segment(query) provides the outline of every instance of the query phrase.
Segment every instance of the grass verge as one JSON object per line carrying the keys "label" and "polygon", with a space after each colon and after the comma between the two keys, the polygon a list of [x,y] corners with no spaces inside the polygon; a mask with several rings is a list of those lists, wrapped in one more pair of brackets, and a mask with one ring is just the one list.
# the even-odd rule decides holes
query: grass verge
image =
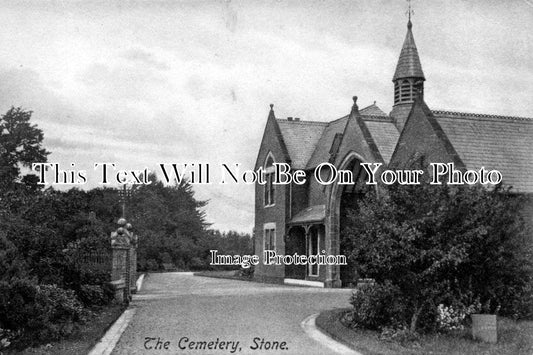
{"label": "grass verge", "polygon": [[498,344],[490,344],[474,341],[467,332],[461,336],[454,336],[442,334],[434,334],[422,335],[418,341],[401,343],[379,339],[380,333],[375,331],[355,329],[348,328],[341,323],[340,318],[348,309],[336,309],[323,312],[316,318],[316,325],[319,329],[340,342],[366,355],[417,355],[440,354],[462,355],[466,354],[501,355],[533,355],[533,321],[522,321],[516,322],[512,320],[503,318],[498,318]]}

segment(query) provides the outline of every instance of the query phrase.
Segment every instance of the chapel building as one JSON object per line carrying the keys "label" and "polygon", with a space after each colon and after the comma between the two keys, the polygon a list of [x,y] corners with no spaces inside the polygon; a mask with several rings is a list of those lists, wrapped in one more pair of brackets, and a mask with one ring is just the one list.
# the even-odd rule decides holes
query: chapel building
{"label": "chapel building", "polygon": [[[409,20],[406,35],[392,80],[394,85],[394,106],[388,115],[374,104],[359,110],[355,96],[350,114],[328,122],[308,121],[290,117],[286,119],[277,118],[271,105],[255,166],[256,171],[261,167],[267,172],[267,184],[255,186],[255,222],[254,233],[255,253],[262,258],[264,250],[274,250],[279,254],[315,255],[324,251],[328,255],[343,255],[340,233],[346,213],[364,194],[377,192],[373,187],[365,184],[367,177],[360,163],[382,163],[383,167],[400,168],[426,166],[431,162],[453,162],[459,169],[498,169],[503,177],[503,185],[512,186],[515,192],[533,197],[533,118],[528,118],[431,110],[424,100],[424,86],[425,78]],[[310,284],[323,287],[338,287],[351,285],[357,281],[352,268],[335,265],[264,265],[261,261],[255,268],[254,277],[257,281],[299,284]],[[312,175],[316,167],[325,162],[333,164],[338,170],[352,170],[356,183],[351,185],[320,185]],[[271,178],[273,163],[289,163],[292,169],[304,169],[307,175],[306,184],[274,185]],[[533,223],[533,203],[525,206],[526,219]]]}

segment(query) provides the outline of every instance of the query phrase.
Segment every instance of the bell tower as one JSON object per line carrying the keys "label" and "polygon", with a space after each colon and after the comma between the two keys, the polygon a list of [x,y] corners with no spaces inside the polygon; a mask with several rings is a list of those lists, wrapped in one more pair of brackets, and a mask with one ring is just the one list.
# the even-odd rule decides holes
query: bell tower
{"label": "bell tower", "polygon": [[424,76],[417,49],[412,32],[411,9],[409,4],[409,19],[407,25],[407,32],[396,68],[394,75],[392,80],[394,84],[394,103],[393,108],[390,114],[400,132],[402,130],[413,103],[417,96],[423,97],[425,76]]}

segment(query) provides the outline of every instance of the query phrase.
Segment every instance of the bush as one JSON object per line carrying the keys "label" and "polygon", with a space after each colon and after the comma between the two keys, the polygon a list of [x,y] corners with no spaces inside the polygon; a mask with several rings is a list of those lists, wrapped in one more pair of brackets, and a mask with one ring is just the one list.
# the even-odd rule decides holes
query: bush
{"label": "bush", "polygon": [[477,303],[466,307],[462,305],[458,305],[454,306],[453,305],[447,306],[443,304],[439,304],[437,308],[437,325],[439,330],[445,332],[449,332],[466,329],[465,327],[471,314],[479,313],[481,309],[481,305],[478,300]]}
{"label": "bush", "polygon": [[[407,319],[411,333],[421,330],[457,329],[462,321],[468,318],[466,310],[475,298],[481,303],[483,312],[519,318],[531,314],[531,276],[532,264],[527,252],[529,233],[522,214],[524,199],[500,187],[489,190],[482,187],[456,186],[423,184],[418,186],[408,186],[395,185],[384,188],[384,193],[379,197],[369,194],[358,202],[356,209],[347,212],[342,232],[342,241],[346,247],[349,260],[356,268],[360,276],[374,279],[383,284],[388,280],[398,288],[410,315]],[[379,295],[374,295],[374,299],[354,299],[364,305],[381,306]],[[361,315],[361,322],[366,323],[365,314],[371,320],[383,314],[382,310],[376,308],[374,316],[369,310]],[[439,314],[437,306],[443,304]]]}
{"label": "bush", "polygon": [[17,330],[24,327],[24,325],[28,324],[34,315],[35,302],[36,298],[37,290],[36,284],[32,280],[26,279],[15,279],[10,282],[6,281],[0,282],[0,327],[9,330]]}
{"label": "bush", "polygon": [[193,270],[202,270],[207,269],[208,264],[207,264],[206,260],[203,259],[199,257],[193,257],[190,262],[189,265],[190,269]]}
{"label": "bush", "polygon": [[512,303],[510,307],[514,311],[512,314],[512,318],[519,319],[524,319],[533,320],[533,282],[530,281],[517,294],[516,299]]}
{"label": "bush", "polygon": [[55,285],[38,285],[37,302],[41,302],[44,307],[48,307],[49,323],[58,324],[59,335],[67,335],[71,333],[71,331],[64,331],[66,326],[70,323],[76,322],[83,319],[83,307],[73,290],[67,290],[60,288]]}
{"label": "bush", "polygon": [[354,308],[348,316],[348,319],[353,327],[372,329],[379,330],[385,327],[393,327],[398,328],[406,325],[406,308],[400,290],[387,281],[383,284],[366,284],[359,287],[351,296],[350,302]]}
{"label": "bush", "polygon": [[156,260],[152,259],[148,259],[146,262],[145,266],[145,270],[148,271],[156,271],[160,269],[159,263]]}
{"label": "bush", "polygon": [[102,287],[102,288],[111,281],[111,275],[109,271],[98,270],[87,268],[89,269],[80,269],[74,265],[70,265],[70,267],[65,267],[63,272],[64,278],[62,287],[74,290],[78,295],[81,299],[81,290],[82,286],[87,285],[96,285]]}
{"label": "bush", "polygon": [[108,304],[111,300],[113,295],[106,291],[102,286],[98,285],[82,285],[78,294],[79,298],[84,305],[88,307],[93,306],[102,306]]}
{"label": "bush", "polygon": [[93,285],[103,285],[111,281],[111,276],[109,271],[89,270],[84,270],[80,272],[80,281],[82,285],[86,284]]}
{"label": "bush", "polygon": [[11,344],[13,340],[17,338],[17,334],[11,330],[5,329],[0,328],[0,354],[2,349],[8,348]]}
{"label": "bush", "polygon": [[254,269],[254,265],[251,265],[251,266],[247,268],[243,268],[241,267],[239,271],[239,275],[242,277],[245,277],[251,279],[253,278],[255,267]]}
{"label": "bush", "polygon": [[12,340],[15,346],[20,347],[31,345],[44,341],[55,340],[72,333],[75,329],[75,323],[83,319],[83,307],[72,290],[65,290],[54,285],[37,285],[34,280],[26,279],[15,279],[8,282],[0,282],[0,327],[3,331],[18,334],[18,338]]}

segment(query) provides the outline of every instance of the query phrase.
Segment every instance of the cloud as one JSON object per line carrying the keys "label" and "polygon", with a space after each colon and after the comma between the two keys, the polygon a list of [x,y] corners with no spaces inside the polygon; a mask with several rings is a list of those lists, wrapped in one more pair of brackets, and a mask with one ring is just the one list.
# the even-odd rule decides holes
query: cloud
{"label": "cloud", "polygon": [[114,65],[110,65],[101,63],[96,63],[89,66],[80,77],[81,84],[85,85],[89,95],[97,99],[105,98],[108,102],[112,100],[116,103],[145,103],[158,98],[156,97],[161,90],[170,89],[167,78],[161,73],[153,70],[149,67],[134,65],[125,65],[118,63]]}
{"label": "cloud", "polygon": [[[12,104],[33,110],[35,122],[44,130],[46,147],[53,152],[49,160],[67,164],[74,162],[89,168],[94,161],[113,161],[123,168],[155,168],[162,162],[241,163],[244,168],[253,167],[271,102],[279,118],[291,116],[309,120],[331,121],[348,113],[352,105],[351,96],[358,95],[361,108],[375,101],[386,113],[392,106],[392,77],[405,32],[404,4],[380,1],[348,2],[311,1],[307,2],[253,2],[135,3],[127,6],[104,3],[26,6],[6,5],[0,19],[4,25],[0,37],[5,49],[0,60],[0,109],[7,110]],[[520,1],[507,4],[474,1],[451,7],[446,1],[418,4],[414,24],[414,34],[427,78],[425,96],[430,107],[503,114],[530,116],[533,103],[530,95],[533,70],[529,57],[532,35],[528,25],[533,17],[529,7]],[[217,228],[250,231],[253,221],[254,188],[247,186],[198,185],[194,188],[200,198],[211,200],[206,208],[208,220]]]}
{"label": "cloud", "polygon": [[156,58],[155,54],[143,49],[139,48],[133,48],[126,51],[122,54],[122,57],[135,63],[144,66],[153,68],[158,70],[165,71],[170,69],[170,66],[166,63]]}
{"label": "cloud", "polygon": [[34,119],[58,122],[69,123],[73,116],[73,111],[66,101],[45,85],[40,75],[34,70],[27,68],[4,68],[0,67],[0,107],[4,112],[11,106],[19,106],[25,109],[34,111]]}

